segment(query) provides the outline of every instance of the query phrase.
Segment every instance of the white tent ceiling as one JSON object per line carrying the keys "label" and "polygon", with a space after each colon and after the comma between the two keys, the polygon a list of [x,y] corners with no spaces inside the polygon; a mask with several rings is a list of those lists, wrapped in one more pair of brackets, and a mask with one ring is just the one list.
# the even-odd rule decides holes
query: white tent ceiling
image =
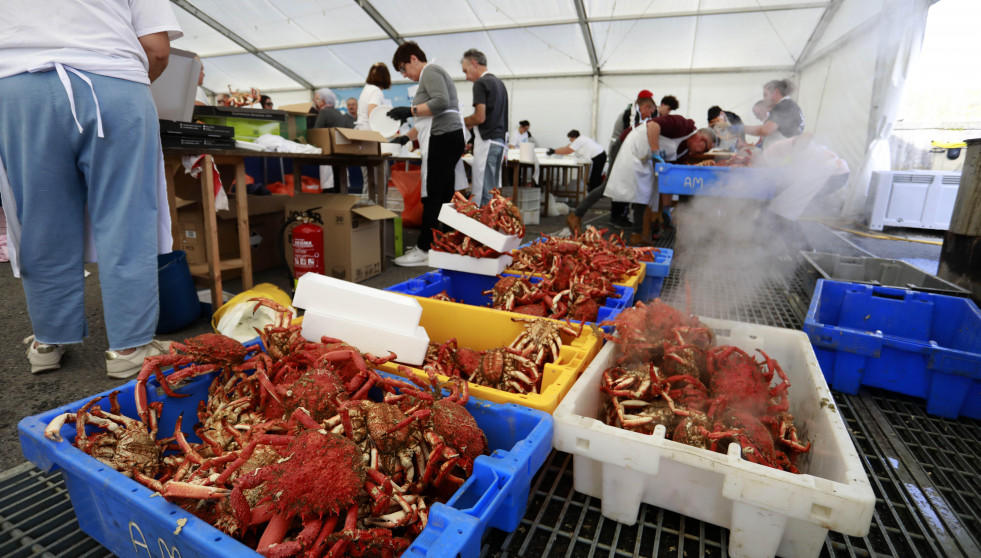
{"label": "white tent ceiling", "polygon": [[452,71],[464,50],[473,47],[484,51],[495,74],[504,79],[683,72],[705,73],[720,70],[763,70],[792,72],[827,9],[839,2],[832,0],[423,0],[190,0],[172,0],[185,36],[173,46],[198,53],[206,64],[205,88],[215,91],[256,87],[269,93],[361,85],[371,63],[390,60],[399,40],[415,40],[430,56]]}

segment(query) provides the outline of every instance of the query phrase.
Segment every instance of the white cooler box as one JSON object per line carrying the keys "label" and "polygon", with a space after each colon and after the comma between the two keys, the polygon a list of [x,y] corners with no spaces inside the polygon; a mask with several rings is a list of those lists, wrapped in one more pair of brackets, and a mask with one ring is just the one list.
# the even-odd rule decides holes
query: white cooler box
{"label": "white cooler box", "polygon": [[727,455],[700,449],[664,439],[664,427],[659,426],[651,436],[609,426],[599,420],[605,396],[599,389],[602,374],[620,354],[617,345],[608,342],[553,413],[555,421],[553,444],[556,449],[574,454],[574,490],[601,499],[602,516],[630,525],[635,523],[642,502],[730,529],[728,555],[735,557],[818,557],[829,529],[857,537],[868,534],[875,501],[872,488],[826,384],[807,336],[803,332],[708,318],[702,321],[715,330],[718,344],[735,345],[751,353],[760,347],[779,362],[790,380],[790,409],[801,438],[812,443],[810,452],[801,456],[797,465],[804,474],[795,474],[744,461],[737,444],[731,444]]}

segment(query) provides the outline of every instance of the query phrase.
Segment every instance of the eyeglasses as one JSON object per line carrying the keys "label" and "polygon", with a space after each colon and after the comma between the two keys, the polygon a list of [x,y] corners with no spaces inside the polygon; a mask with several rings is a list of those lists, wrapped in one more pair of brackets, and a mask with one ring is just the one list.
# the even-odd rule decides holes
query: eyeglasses
{"label": "eyeglasses", "polygon": [[269,102],[266,103],[265,102],[263,106],[271,108],[273,107],[273,103]]}
{"label": "eyeglasses", "polygon": [[406,71],[405,69],[405,65],[404,63],[400,65],[398,69],[399,73],[404,76],[407,77]]}

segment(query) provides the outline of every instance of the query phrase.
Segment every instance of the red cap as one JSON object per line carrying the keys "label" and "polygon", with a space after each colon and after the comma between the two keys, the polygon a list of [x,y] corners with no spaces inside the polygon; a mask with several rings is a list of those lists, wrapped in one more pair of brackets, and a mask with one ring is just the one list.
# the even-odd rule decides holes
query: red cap
{"label": "red cap", "polygon": [[654,95],[651,91],[644,89],[646,90],[641,90],[638,94],[637,99],[640,100],[638,99],[648,98],[653,99]]}

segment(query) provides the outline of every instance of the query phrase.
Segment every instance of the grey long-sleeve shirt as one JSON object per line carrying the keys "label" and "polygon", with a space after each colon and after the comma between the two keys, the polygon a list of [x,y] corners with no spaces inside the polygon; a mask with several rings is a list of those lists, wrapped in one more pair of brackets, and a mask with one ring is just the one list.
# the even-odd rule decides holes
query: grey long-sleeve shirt
{"label": "grey long-sleeve shirt", "polygon": [[[434,115],[431,130],[431,135],[439,135],[462,129],[463,125],[459,111],[459,104],[455,86],[451,78],[444,69],[434,64],[427,64],[419,81],[419,86],[413,99],[413,105],[428,103],[429,108]],[[457,112],[447,112],[452,110]]]}

